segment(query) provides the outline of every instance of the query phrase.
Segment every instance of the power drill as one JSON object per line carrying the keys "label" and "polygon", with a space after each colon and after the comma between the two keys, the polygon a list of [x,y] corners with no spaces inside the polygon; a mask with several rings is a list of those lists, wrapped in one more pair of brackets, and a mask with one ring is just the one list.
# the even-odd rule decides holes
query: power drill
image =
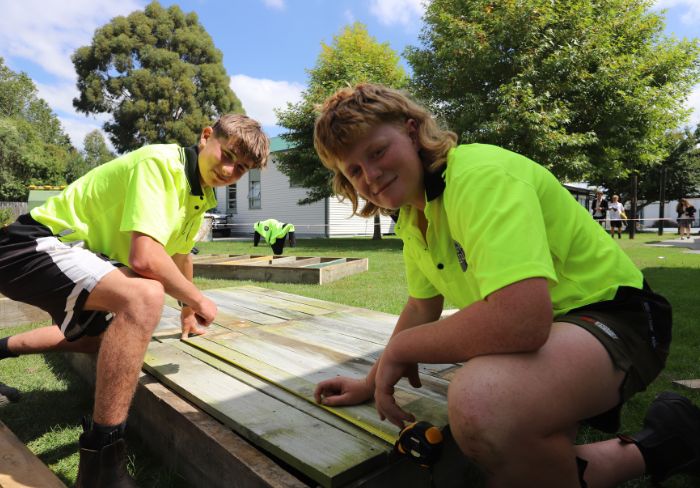
{"label": "power drill", "polygon": [[430,467],[439,457],[442,448],[443,438],[442,432],[438,428],[426,421],[420,421],[409,424],[402,429],[395,444],[395,451],[403,455],[407,455],[411,459],[423,467]]}

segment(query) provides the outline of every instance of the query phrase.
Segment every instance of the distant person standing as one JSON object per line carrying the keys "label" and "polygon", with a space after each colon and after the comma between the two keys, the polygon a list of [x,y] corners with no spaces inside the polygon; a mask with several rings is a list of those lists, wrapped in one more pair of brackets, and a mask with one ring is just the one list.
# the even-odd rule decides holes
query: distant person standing
{"label": "distant person standing", "polygon": [[687,199],[684,198],[680,199],[676,209],[677,215],[677,221],[681,239],[685,238],[690,239],[690,234],[691,226],[694,220],[696,211],[695,207],[689,203]]}
{"label": "distant person standing", "polygon": [[621,202],[619,202],[619,195],[613,195],[612,200],[608,206],[608,210],[609,214],[611,228],[610,229],[611,237],[615,238],[613,237],[616,231],[620,240],[621,238],[622,220],[623,218],[624,208]]}
{"label": "distant person standing", "polygon": [[596,198],[592,203],[591,207],[593,218],[599,222],[604,227],[607,212],[608,208],[608,202],[605,198],[604,194],[600,189],[596,193]]}

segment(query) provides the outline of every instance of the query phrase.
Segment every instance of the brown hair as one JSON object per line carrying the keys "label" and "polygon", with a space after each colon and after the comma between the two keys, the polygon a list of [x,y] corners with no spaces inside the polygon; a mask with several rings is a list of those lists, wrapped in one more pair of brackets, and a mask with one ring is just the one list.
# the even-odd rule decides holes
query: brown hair
{"label": "brown hair", "polygon": [[253,164],[253,168],[262,168],[266,166],[270,150],[270,142],[267,136],[263,132],[260,124],[255,120],[241,114],[225,114],[218,119],[216,123],[212,126],[214,136],[220,139],[228,139],[232,137],[235,139],[234,146],[236,153],[239,157],[250,160]]}
{"label": "brown hair", "polygon": [[392,209],[383,209],[368,201],[358,213],[359,197],[357,191],[339,170],[338,165],[346,151],[372,128],[384,123],[404,125],[407,120],[412,119],[416,122],[420,158],[427,171],[435,172],[445,165],[448,151],[456,145],[457,137],[455,133],[448,130],[441,129],[428,111],[403,92],[377,84],[363,83],[355,86],[341,89],[326,99],[315,122],[314,139],[314,146],[324,166],[333,171],[333,189],[336,194],[351,201],[353,206],[353,213],[365,217],[393,213]]}

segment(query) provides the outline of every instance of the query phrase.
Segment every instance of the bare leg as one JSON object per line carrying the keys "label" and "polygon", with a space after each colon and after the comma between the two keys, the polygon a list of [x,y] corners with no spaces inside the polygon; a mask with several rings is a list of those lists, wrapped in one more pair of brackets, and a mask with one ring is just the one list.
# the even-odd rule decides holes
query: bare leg
{"label": "bare leg", "polygon": [[616,439],[575,447],[578,457],[589,461],[589,466],[585,473],[585,480],[590,488],[598,488],[615,487],[644,473],[645,469],[644,459],[635,444],[625,444]]}
{"label": "bare leg", "polygon": [[86,336],[72,342],[67,341],[57,326],[52,325],[31,330],[23,333],[17,334],[8,338],[8,348],[12,353],[20,355],[36,353],[41,353],[54,351],[59,352],[78,352],[93,353],[98,351],[100,343],[101,336],[92,337]]}
{"label": "bare leg", "polygon": [[638,458],[617,453],[616,463],[626,463],[623,467],[610,464],[598,466],[604,455],[594,456],[603,447],[613,449],[629,447],[618,443],[614,445],[588,446],[582,450],[572,444],[571,434],[580,420],[594,416],[615,406],[619,401],[618,389],[625,373],[615,369],[606,350],[590,333],[575,325],[555,322],[546,344],[536,353],[483,356],[467,361],[449,387],[448,404],[451,429],[460,448],[484,468],[489,475],[489,487],[580,487],[576,456],[584,454],[590,458],[586,474],[594,479],[607,479],[606,470],[614,469],[618,478],[629,479],[643,474],[644,466],[637,463]]}
{"label": "bare leg", "polygon": [[107,310],[115,312],[115,317],[103,335],[97,362],[95,398],[93,417],[96,423],[104,425],[116,425],[125,422],[136,385],[146,349],[152,333],[160,319],[164,298],[163,286],[157,281],[136,277],[131,271],[115,270],[101,280],[90,295],[86,303],[86,309]]}

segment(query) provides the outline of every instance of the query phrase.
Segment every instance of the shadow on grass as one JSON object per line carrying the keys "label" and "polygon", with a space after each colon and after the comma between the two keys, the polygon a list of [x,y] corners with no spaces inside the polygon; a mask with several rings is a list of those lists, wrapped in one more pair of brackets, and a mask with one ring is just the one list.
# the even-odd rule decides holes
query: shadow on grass
{"label": "shadow on grass", "polygon": [[[18,386],[23,393],[19,402],[6,405],[0,409],[0,418],[24,444],[29,444],[44,464],[50,465],[61,481],[68,486],[73,486],[77,474],[79,454],[78,437],[82,431],[81,420],[83,416],[92,413],[94,388],[76,372],[63,354],[45,354],[44,358],[46,366],[50,373],[38,371],[34,368],[27,368],[22,374],[54,377],[41,380],[40,386],[32,385],[18,378],[6,379],[8,383]],[[191,486],[180,477],[165,467],[145,447],[135,433],[127,430],[129,468],[141,487],[170,487],[185,488]]]}

